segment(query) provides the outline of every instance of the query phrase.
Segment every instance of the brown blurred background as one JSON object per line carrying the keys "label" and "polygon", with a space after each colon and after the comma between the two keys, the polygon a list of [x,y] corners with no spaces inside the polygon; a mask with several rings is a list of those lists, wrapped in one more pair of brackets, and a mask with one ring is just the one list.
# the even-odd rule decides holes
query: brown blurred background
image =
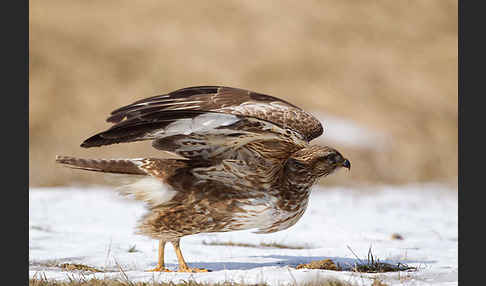
{"label": "brown blurred background", "polygon": [[321,180],[321,184],[395,184],[430,181],[456,183],[458,156],[457,67],[458,13],[457,1],[445,0],[410,1],[260,1],[160,1],[31,0],[30,5],[30,35],[29,172],[30,186],[48,186],[87,183],[107,183],[100,174],[67,169],[56,165],[54,159],[57,154],[98,158],[156,156],[157,152],[146,142],[85,149],[78,146],[84,139],[111,126],[104,121],[111,110],[139,99],[194,85],[223,85],[244,88],[283,98],[319,116],[324,120],[326,132],[315,144],[331,144],[352,161],[352,172],[341,171],[327,179]]}

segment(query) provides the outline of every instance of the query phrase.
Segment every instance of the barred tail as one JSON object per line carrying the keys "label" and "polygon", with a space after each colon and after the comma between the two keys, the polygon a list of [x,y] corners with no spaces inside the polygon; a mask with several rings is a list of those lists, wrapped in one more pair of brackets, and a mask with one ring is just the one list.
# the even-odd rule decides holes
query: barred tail
{"label": "barred tail", "polygon": [[64,165],[71,168],[78,169],[101,172],[112,173],[124,174],[143,175],[148,175],[146,172],[139,168],[141,162],[137,159],[86,159],[78,158],[67,156],[56,156],[56,162]]}

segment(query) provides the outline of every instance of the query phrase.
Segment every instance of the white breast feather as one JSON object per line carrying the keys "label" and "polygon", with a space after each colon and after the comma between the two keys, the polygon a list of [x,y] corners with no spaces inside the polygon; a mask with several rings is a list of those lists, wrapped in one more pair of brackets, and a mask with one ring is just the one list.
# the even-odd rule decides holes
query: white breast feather
{"label": "white breast feather", "polygon": [[170,200],[174,197],[177,192],[173,190],[169,186],[165,184],[161,181],[155,178],[151,177],[147,177],[139,180],[137,182],[120,187],[117,189],[119,193],[125,196],[130,196],[137,200],[143,201],[147,203],[152,206],[155,206],[166,202]]}
{"label": "white breast feather", "polygon": [[270,227],[275,221],[280,219],[280,213],[274,208],[273,204],[275,204],[277,200],[274,196],[267,196],[267,198],[263,200],[261,199],[249,200],[252,201],[240,207],[246,211],[242,213],[235,214],[234,219],[239,223],[243,224],[243,229],[259,229],[256,231]]}

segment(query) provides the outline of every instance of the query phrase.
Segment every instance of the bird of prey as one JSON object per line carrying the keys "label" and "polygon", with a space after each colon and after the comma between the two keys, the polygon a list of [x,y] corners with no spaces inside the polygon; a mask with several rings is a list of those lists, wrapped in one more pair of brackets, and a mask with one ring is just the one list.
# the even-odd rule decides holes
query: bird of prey
{"label": "bird of prey", "polygon": [[69,167],[86,170],[130,175],[141,177],[139,181],[121,188],[121,193],[146,202],[148,211],[139,222],[136,232],[159,240],[158,263],[154,271],[169,271],[164,264],[164,248],[167,241],[175,247],[180,272],[202,272],[206,269],[190,268],[184,260],[179,244],[181,237],[199,233],[222,232],[237,230],[254,229],[256,233],[271,233],[289,228],[301,218],[307,206],[311,186],[321,177],[329,175],[341,167],[351,169],[350,161],[333,148],[326,146],[309,145],[309,141],[323,134],[323,127],[315,117],[292,104],[276,97],[242,89],[220,86],[200,86],[180,89],[166,94],[143,99],[113,111],[107,120],[115,125],[85,140],[80,146],[86,148],[152,139],[152,146],[173,156],[163,158],[111,159],[84,159],[58,155],[56,161]]}

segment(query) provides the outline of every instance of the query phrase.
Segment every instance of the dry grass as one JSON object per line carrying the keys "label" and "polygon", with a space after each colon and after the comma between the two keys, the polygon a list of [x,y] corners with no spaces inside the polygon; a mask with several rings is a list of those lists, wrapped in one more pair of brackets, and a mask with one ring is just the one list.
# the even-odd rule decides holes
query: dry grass
{"label": "dry grass", "polygon": [[62,271],[66,271],[70,272],[72,271],[76,271],[80,273],[85,273],[104,272],[104,271],[88,265],[83,264],[69,263],[59,263],[59,261],[54,260],[51,260],[42,262],[37,262],[30,264],[33,266],[40,266],[44,268],[58,268],[62,270]]}
{"label": "dry grass", "polygon": [[135,243],[134,245],[130,246],[128,250],[129,253],[132,253],[139,252],[138,248],[137,250]]}
{"label": "dry grass", "polygon": [[350,268],[344,266],[334,262],[330,259],[326,259],[322,260],[318,260],[312,261],[308,263],[296,265],[296,269],[318,269],[322,270],[345,271],[349,271],[365,273],[373,273],[396,272],[402,271],[417,270],[414,268],[400,263],[396,264],[392,264],[378,261],[380,260],[374,260],[374,259],[363,262],[357,263]]}
{"label": "dry grass", "polygon": [[[264,286],[268,284],[256,284],[232,283],[227,282],[223,283],[198,283],[190,280],[182,283],[164,282],[136,282],[113,279],[72,279],[69,281],[55,281],[42,278],[36,278],[32,279],[29,279],[29,286]],[[295,286],[353,286],[349,283],[335,279],[329,278],[310,282],[298,284]]]}
{"label": "dry grass", "polygon": [[418,270],[414,267],[412,267],[402,263],[393,264],[382,262],[377,258],[373,255],[371,247],[369,249],[366,261],[361,260],[352,250],[352,249],[348,247],[353,254],[355,255],[359,262],[352,266],[352,271],[356,272],[373,273],[393,272],[406,271],[411,271]]}
{"label": "dry grass", "polygon": [[377,278],[376,278],[372,281],[374,282],[370,285],[373,286],[388,286],[388,284],[384,283],[384,282]]}
{"label": "dry grass", "polygon": [[193,281],[187,281],[182,283],[164,282],[134,282],[126,280],[114,279],[99,279],[95,278],[91,279],[86,279],[80,278],[76,279],[72,279],[69,281],[60,281],[50,280],[43,278],[35,278],[29,280],[29,286],[264,286],[267,284],[253,284],[231,283],[201,283]]}
{"label": "dry grass", "polygon": [[367,259],[363,260],[356,256],[353,251],[349,248],[356,257],[358,262],[351,266],[347,265],[342,265],[339,263],[335,263],[332,259],[315,260],[308,263],[296,265],[296,269],[319,269],[323,270],[344,271],[350,271],[364,273],[379,273],[390,272],[411,271],[418,270],[414,267],[412,267],[402,263],[393,264],[382,262],[377,258],[373,255],[371,247],[368,252]]}
{"label": "dry grass", "polygon": [[66,271],[72,271],[74,270],[92,272],[104,272],[101,270],[97,269],[97,268],[82,264],[64,263],[57,266]]}
{"label": "dry grass", "polygon": [[188,86],[209,84],[241,87],[281,97],[304,108],[350,119],[384,135],[389,141],[388,146],[374,150],[339,145],[335,146],[352,161],[353,170],[347,175],[342,172],[322,181],[327,184],[354,182],[361,183],[404,183],[414,181],[457,180],[457,115],[457,1],[450,0],[410,1],[279,1],[214,1],[210,3],[194,1],[114,1],[30,0],[29,111],[29,182],[31,186],[47,186],[80,183],[104,183],[102,176],[65,169],[55,165],[54,160],[56,154],[90,157],[156,156],[157,152],[144,143],[85,150],[78,146],[85,138],[108,127],[104,120],[110,111],[135,100]]}

